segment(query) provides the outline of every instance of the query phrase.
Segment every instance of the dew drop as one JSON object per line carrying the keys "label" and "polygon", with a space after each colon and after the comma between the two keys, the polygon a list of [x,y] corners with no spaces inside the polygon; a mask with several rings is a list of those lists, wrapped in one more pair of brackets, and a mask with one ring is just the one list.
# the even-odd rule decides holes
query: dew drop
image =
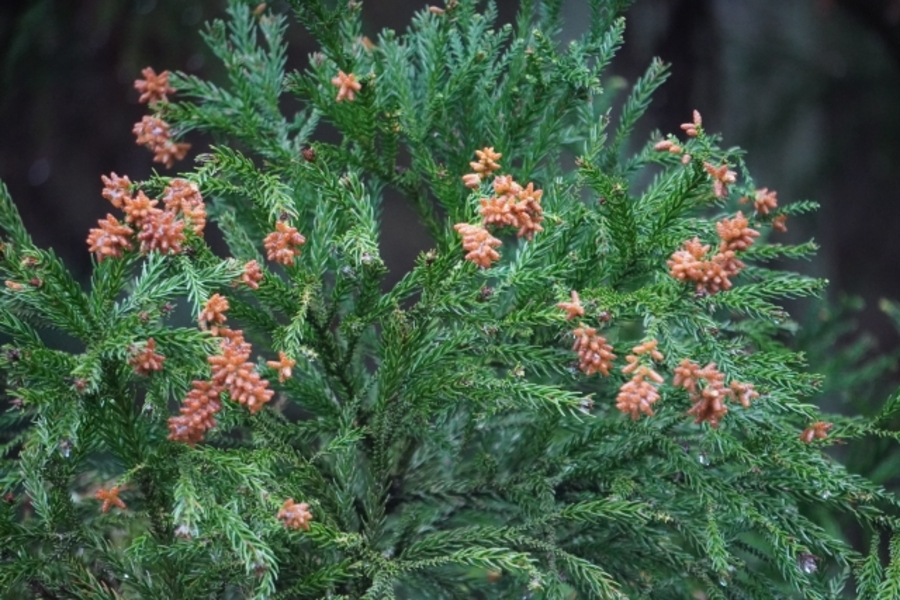
{"label": "dew drop", "polygon": [[59,442],[58,447],[60,453],[64,458],[68,459],[71,455],[71,449],[72,445],[71,441],[67,439],[64,439]]}
{"label": "dew drop", "polygon": [[798,566],[803,573],[808,574],[812,574],[816,572],[818,568],[817,563],[818,557],[810,553],[800,553],[797,558]]}
{"label": "dew drop", "polygon": [[701,452],[698,456],[697,458],[699,463],[704,466],[708,466],[710,464],[710,460],[707,453],[703,452]]}

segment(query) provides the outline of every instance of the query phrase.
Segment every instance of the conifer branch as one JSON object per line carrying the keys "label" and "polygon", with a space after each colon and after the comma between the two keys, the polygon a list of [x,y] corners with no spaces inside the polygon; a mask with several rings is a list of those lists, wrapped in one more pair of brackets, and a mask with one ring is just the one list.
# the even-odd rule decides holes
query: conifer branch
{"label": "conifer branch", "polygon": [[[287,73],[286,18],[275,9],[230,0],[226,20],[213,22],[202,35],[224,68],[224,82],[146,68],[134,85],[150,112],[133,131],[167,170],[187,154],[182,134],[197,129],[217,139],[179,178],[156,174],[145,182],[104,174],[102,194],[114,210],[86,235],[95,264],[86,291],[53,252],[35,247],[0,183],[0,331],[10,339],[0,349],[4,409],[0,417],[0,537],[0,587],[14,597],[279,598],[557,598],[838,596],[852,585],[859,599],[900,596],[900,503],[892,492],[822,451],[832,444],[900,441],[892,425],[900,397],[893,393],[875,416],[824,414],[816,403],[827,392],[865,396],[896,357],[862,358],[871,347],[860,338],[833,352],[855,328],[845,314],[812,325],[794,320],[780,305],[787,299],[819,295],[826,282],[778,268],[775,258],[812,258],[816,244],[777,244],[786,222],[816,208],[812,201],[788,202],[753,182],[740,149],[724,149],[698,111],[636,146],[634,129],[669,70],[655,60],[615,113],[599,82],[623,39],[625,0],[590,0],[592,20],[582,38],[560,48],[561,1],[524,1],[513,25],[499,24],[496,4],[457,0],[419,10],[406,33],[383,32],[375,42],[362,35],[360,4],[292,0],[293,12],[322,48],[304,72]],[[388,290],[382,249],[389,241],[380,206],[388,189],[414,205],[436,245]],[[857,526],[868,535],[868,551],[857,550],[836,524]],[[228,249],[223,257],[204,238],[207,223],[218,226]],[[285,92],[301,104],[295,115],[281,114]],[[337,129],[339,142],[324,142],[321,126]],[[881,544],[890,540],[890,560],[882,562]],[[580,151],[573,171],[564,158]]]}

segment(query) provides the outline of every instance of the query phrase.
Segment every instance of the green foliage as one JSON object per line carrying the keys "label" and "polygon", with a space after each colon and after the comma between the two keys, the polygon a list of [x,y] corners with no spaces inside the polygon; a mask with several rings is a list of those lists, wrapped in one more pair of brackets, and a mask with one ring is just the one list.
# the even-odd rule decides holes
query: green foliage
{"label": "green foliage", "polygon": [[[687,159],[653,148],[658,136],[630,156],[632,131],[668,72],[657,60],[632,87],[613,128],[600,76],[622,42],[626,1],[591,0],[592,23],[583,37],[561,47],[558,2],[524,1],[514,25],[496,26],[496,6],[461,0],[416,14],[407,34],[383,31],[371,49],[361,40],[358,2],[290,1],[298,20],[322,45],[306,71],[286,73],[285,17],[231,0],[228,21],[209,24],[203,37],[226,68],[227,81],[217,84],[173,73],[174,97],[151,108],[178,132],[203,131],[216,141],[183,178],[197,186],[232,255],[220,258],[193,232],[177,255],[132,250],[96,263],[88,289],[82,289],[52,252],[34,247],[4,187],[0,187],[0,227],[3,237],[0,331],[11,339],[0,356],[8,404],[0,444],[0,587],[9,598],[816,598],[900,596],[900,543],[897,499],[881,487],[884,477],[854,475],[822,450],[835,440],[897,439],[890,422],[900,403],[895,393],[876,417],[825,415],[810,401],[821,397],[823,381],[785,341],[788,335],[816,332],[802,346],[828,348],[846,332],[839,327],[800,327],[777,302],[819,294],[826,282],[770,267],[774,259],[809,258],[817,246],[769,243],[773,218],[810,211],[815,205],[800,201],[762,215],[738,201],[756,191],[739,153],[703,130],[682,143]],[[195,381],[210,380],[209,357],[222,351],[212,332],[187,325],[178,303],[196,318],[214,293],[228,297],[227,325],[252,343],[257,372],[277,393],[264,409],[253,414],[223,391],[216,425],[194,446],[167,438],[168,421]],[[501,259],[484,270],[465,260],[453,223],[476,223],[488,183],[473,192],[461,182],[477,148],[502,152],[502,172],[542,189],[543,229],[527,240],[498,229]],[[739,256],[747,265],[726,289],[706,294],[672,276],[667,261],[691,237],[717,244],[716,222],[741,209],[763,236]],[[409,199],[436,244],[389,290],[381,257],[381,199],[389,189]],[[746,408],[733,403],[718,428],[692,418],[688,393],[672,380],[683,359],[715,364],[728,383],[751,383],[759,394]],[[653,366],[665,378],[652,414],[630,419],[616,408],[628,350],[652,339],[664,357]],[[580,372],[569,334],[580,323],[600,330],[619,356],[608,378]],[[883,373],[890,359],[861,366],[862,347],[847,350],[848,368],[819,355],[828,393],[846,392]],[[307,239],[293,265],[266,264],[263,240],[279,222],[292,223]],[[310,528],[289,529],[278,515],[288,499],[309,504]],[[142,375],[133,358],[151,337],[166,360],[161,370]],[[706,164],[734,166],[741,175],[728,194],[716,195]],[[362,86],[353,101],[335,102],[337,70],[354,74]],[[850,519],[871,540],[866,553],[854,549],[832,519]],[[101,513],[93,492],[118,486],[128,509]],[[804,444],[799,433],[815,421],[835,423],[829,437]],[[555,306],[578,292],[586,313],[576,322]],[[258,289],[236,284],[251,259],[262,265]],[[297,361],[288,379],[267,364],[279,351]],[[157,198],[172,178],[156,176],[134,186]],[[340,142],[326,144],[317,134],[324,123],[340,132]],[[284,116],[286,96],[301,108]]]}

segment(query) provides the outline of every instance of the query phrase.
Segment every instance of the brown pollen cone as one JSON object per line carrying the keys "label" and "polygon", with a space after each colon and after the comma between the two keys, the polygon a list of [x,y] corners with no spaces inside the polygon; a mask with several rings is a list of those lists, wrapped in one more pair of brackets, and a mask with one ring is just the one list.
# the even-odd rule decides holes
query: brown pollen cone
{"label": "brown pollen cone", "polygon": [[134,369],[137,374],[146,376],[153,372],[162,370],[165,356],[156,353],[156,341],[151,336],[147,341],[143,348],[132,355],[128,362]]}
{"label": "brown pollen cone", "polygon": [[109,257],[118,258],[122,256],[123,251],[132,249],[131,237],[134,233],[132,229],[121,223],[109,213],[106,218],[98,220],[99,228],[91,228],[87,240],[89,251],[96,254],[99,262]]}
{"label": "brown pollen cone", "polygon": [[616,359],[612,346],[607,343],[606,338],[597,334],[595,328],[582,325],[573,331],[575,338],[573,349],[579,356],[579,368],[587,375],[592,375],[598,372],[607,377],[612,366],[612,361]]}
{"label": "brown pollen cone", "polygon": [[284,522],[285,527],[296,530],[301,528],[307,531],[310,529],[309,522],[313,519],[313,515],[309,510],[309,504],[305,503],[295,503],[292,497],[283,502],[282,508],[277,512],[277,518]]}
{"label": "brown pollen cone", "polygon": [[500,240],[494,237],[482,226],[465,223],[459,223],[453,226],[463,237],[462,244],[467,253],[464,258],[483,268],[489,268],[492,262],[498,261],[500,257],[499,253],[494,249],[502,244]]}
{"label": "brown pollen cone", "polygon": [[300,248],[306,241],[305,237],[299,233],[297,229],[282,221],[276,222],[276,230],[265,237],[264,242],[264,246],[267,252],[267,258],[272,261],[287,266],[293,266],[295,257],[300,254]]}
{"label": "brown pollen cone", "polygon": [[141,72],[145,79],[138,79],[134,81],[134,87],[140,94],[139,103],[145,103],[154,104],[161,101],[167,101],[167,94],[173,94],[176,90],[168,84],[169,71],[164,71],[157,75],[152,67],[146,67]]}
{"label": "brown pollen cone", "polygon": [[170,432],[168,439],[185,443],[192,446],[202,441],[205,432],[216,426],[215,415],[221,408],[220,389],[209,382],[195,380],[182,405],[180,415],[169,418],[168,423]]}

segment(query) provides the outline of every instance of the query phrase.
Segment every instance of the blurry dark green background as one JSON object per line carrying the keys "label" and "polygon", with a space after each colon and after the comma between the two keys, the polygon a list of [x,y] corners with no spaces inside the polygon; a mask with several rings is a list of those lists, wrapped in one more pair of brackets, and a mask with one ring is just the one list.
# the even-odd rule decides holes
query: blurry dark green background
{"label": "blurry dark green background", "polygon": [[[790,266],[831,280],[831,297],[846,293],[864,296],[867,302],[861,326],[877,336],[884,351],[898,345],[895,329],[877,307],[879,297],[900,298],[898,259],[900,206],[900,0],[639,0],[629,12],[626,44],[611,71],[630,84],[655,54],[673,64],[673,76],[657,96],[643,130],[675,131],[695,107],[702,111],[707,129],[724,133],[726,143],[745,147],[758,184],[778,190],[780,200],[815,199],[824,205],[819,213],[789,222],[791,241],[814,237],[823,247],[815,262]],[[7,183],[39,245],[53,246],[82,278],[90,267],[85,241],[87,231],[109,208],[100,196],[100,175],[115,171],[140,180],[153,169],[148,151],[135,145],[131,127],[145,113],[131,84],[142,68],[177,69],[215,79],[221,74],[197,32],[203,21],[221,15],[224,1],[142,0],[0,0],[0,178]],[[384,255],[396,277],[411,265],[416,252],[430,245],[416,226],[413,213],[394,200],[387,203]],[[368,35],[374,40],[382,26],[402,30],[422,1],[364,1]],[[302,68],[313,45],[307,31],[296,25],[290,31],[290,68]],[[565,7],[573,28],[563,37],[573,37],[587,20],[585,2],[569,1]],[[518,2],[500,1],[501,20],[511,20]],[[190,139],[199,150],[205,139]]]}

